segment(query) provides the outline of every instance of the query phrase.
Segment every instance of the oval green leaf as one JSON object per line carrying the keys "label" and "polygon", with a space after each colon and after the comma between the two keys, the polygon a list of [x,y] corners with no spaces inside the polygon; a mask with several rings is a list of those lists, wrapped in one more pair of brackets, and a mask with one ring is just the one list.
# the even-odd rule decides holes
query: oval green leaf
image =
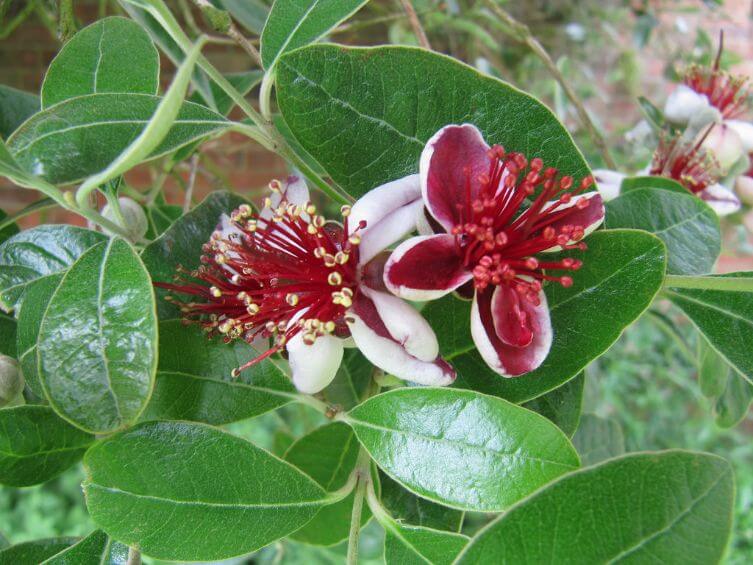
{"label": "oval green leaf", "polygon": [[219,560],[251,552],[291,533],[309,521],[328,500],[325,491],[315,482],[294,467],[246,441],[203,424],[176,422],[146,422],[99,442],[87,452],[84,461],[87,476],[84,487],[89,513],[97,524],[111,536],[127,544],[139,547],[143,553],[158,559],[185,561]]}
{"label": "oval green leaf", "polygon": [[465,535],[447,532],[385,520],[381,522],[385,529],[384,556],[386,564],[415,565],[450,565],[467,544],[469,540]]}
{"label": "oval green leaf", "polygon": [[7,311],[15,309],[19,305],[27,285],[40,278],[64,271],[87,250],[94,245],[107,240],[103,234],[82,228],[66,225],[44,225],[33,229],[26,230],[10,238],[0,245],[0,307]]}
{"label": "oval green leaf", "polygon": [[17,487],[29,486],[43,483],[57,476],[82,458],[86,450],[94,441],[94,436],[78,429],[61,420],[48,406],[25,405],[0,410],[0,484]]}
{"label": "oval green leaf", "polygon": [[164,419],[197,421],[217,425],[238,421],[262,414],[280,407],[291,401],[291,394],[296,391],[289,378],[271,360],[265,360],[244,371],[237,377],[231,377],[231,371],[259,354],[241,339],[227,344],[219,338],[208,340],[205,332],[197,325],[186,326],[179,320],[170,320],[160,324],[160,346],[157,376],[153,393],[142,419]]}
{"label": "oval green leaf", "polygon": [[125,565],[128,560],[129,548],[123,544],[113,540],[100,530],[95,531],[74,545],[67,548],[44,561],[39,565]]}
{"label": "oval green leaf", "polygon": [[625,444],[623,432],[619,422],[611,418],[603,418],[593,414],[584,414],[581,418],[581,422],[572,440],[580,456],[584,466],[592,465],[625,453]]}
{"label": "oval green leaf", "polygon": [[[153,95],[126,93],[86,95],[64,101],[35,115],[21,126],[7,141],[8,148],[20,166],[29,172],[41,177],[54,184],[66,184],[79,181],[106,168],[140,135],[157,109],[161,98]],[[225,130],[230,124],[224,117],[199,104],[184,102],[170,131],[159,145],[147,158],[152,159],[171,152],[196,140]]]}
{"label": "oval green leaf", "polygon": [[10,547],[0,551],[0,565],[37,564],[67,548],[77,542],[78,538],[64,537],[59,537],[32,541],[16,544]]}
{"label": "oval green leaf", "polygon": [[501,399],[469,391],[429,387],[398,389],[373,397],[349,412],[344,420],[352,426],[358,438],[382,470],[412,492],[435,502],[463,510],[498,512],[503,510],[551,480],[580,466],[577,453],[564,434],[546,418]]}
{"label": "oval green leaf", "polygon": [[[359,444],[352,429],[343,423],[335,422],[319,428],[296,441],[285,454],[284,459],[304,472],[329,493],[344,487],[355,466],[359,451]],[[313,545],[330,546],[348,538],[355,493],[351,493],[344,499],[334,504],[323,507],[315,517],[302,528],[291,535],[292,539]],[[365,526],[372,514],[364,507],[361,517],[361,524]]]}
{"label": "oval green leaf", "polygon": [[261,37],[261,57],[265,69],[271,69],[282,54],[315,41],[360,9],[369,0],[276,0],[267,18]]}
{"label": "oval green leaf", "polygon": [[62,101],[82,95],[101,93],[128,93],[157,94],[159,86],[159,55],[148,34],[136,23],[129,19],[120,17],[108,17],[95,22],[80,31],[66,43],[49,66],[41,89],[42,107],[46,108]]}
{"label": "oval green leaf", "polygon": [[721,236],[718,216],[705,202],[687,192],[683,194],[667,190],[643,188],[627,192],[606,204],[606,215],[605,222],[607,228],[634,228],[650,232],[659,237],[667,246],[668,256],[667,273],[686,275],[708,273],[712,271],[721,249]]}
{"label": "oval green leaf", "polygon": [[[190,270],[199,267],[203,244],[207,242],[220,221],[221,214],[230,214],[235,208],[247,201],[237,195],[224,191],[217,191],[212,193],[195,208],[174,222],[162,235],[147,246],[142,252],[141,257],[154,282],[172,282],[179,265]],[[162,300],[167,293],[162,289],[156,290],[159,319],[179,318],[180,314],[179,308]]]}
{"label": "oval green leaf", "polygon": [[[753,357],[750,353],[753,349],[753,293],[738,291],[703,290],[683,288],[666,288],[665,293],[670,300],[683,311],[711,345],[722,357],[730,365],[753,384]],[[753,277],[753,272],[738,272],[721,275],[715,275],[715,277]]]}
{"label": "oval green leaf", "polygon": [[501,143],[508,151],[523,151],[529,158],[542,157],[546,166],[557,167],[562,173],[581,178],[591,173],[569,134],[548,108],[529,95],[504,82],[481,74],[472,68],[449,57],[419,49],[403,47],[354,48],[330,45],[317,45],[302,48],[281,57],[277,66],[277,99],[285,120],[300,143],[348,193],[357,197],[385,182],[417,172],[420,154],[429,138],[446,124],[469,122],[478,126],[489,143]]}
{"label": "oval green leaf", "polygon": [[646,188],[665,190],[672,192],[680,193],[685,195],[689,194],[688,190],[683,187],[680,183],[670,178],[654,176],[638,176],[624,179],[620,187],[620,192],[624,194],[630,191]]}
{"label": "oval green leaf", "polygon": [[577,375],[586,365],[606,351],[619,337],[624,329],[639,317],[652,302],[663,281],[666,262],[666,247],[657,237],[638,230],[606,230],[596,232],[587,237],[588,251],[568,251],[564,256],[581,259],[584,266],[573,275],[574,284],[569,289],[558,285],[546,285],[546,291],[554,334],[554,341],[548,357],[537,370],[517,378],[505,379],[490,370],[477,352],[470,333],[470,303],[450,297],[429,303],[422,313],[434,328],[443,328],[438,335],[441,354],[454,366],[458,374],[455,386],[498,396],[517,403],[528,401],[554,389]]}
{"label": "oval green leaf", "polygon": [[732,470],[727,462],[713,455],[678,451],[629,455],[565,476],[509,511],[479,533],[458,559],[459,564],[488,563],[491,555],[495,563],[536,563],[551,562],[589,564],[625,562],[634,563],[718,563],[724,552],[731,529],[734,486]]}
{"label": "oval green leaf", "polygon": [[404,488],[381,470],[379,474],[380,492],[380,503],[395,520],[402,523],[438,530],[457,532],[461,529],[464,517],[464,512],[434,503],[429,500],[417,496]]}
{"label": "oval green leaf", "polygon": [[572,438],[580,421],[585,380],[585,373],[580,373],[577,377],[567,382],[561,386],[524,404],[523,407],[536,412],[544,416],[560,428],[568,437]]}
{"label": "oval green leaf", "polygon": [[0,138],[5,139],[11,135],[22,123],[32,115],[40,110],[40,99],[36,95],[12,88],[4,85],[0,85],[0,107],[2,110],[0,113]]}
{"label": "oval green leaf", "polygon": [[39,376],[45,395],[54,409],[65,419],[84,430],[96,433],[112,432],[135,421],[146,405],[152,389],[157,360],[157,324],[153,290],[147,271],[132,247],[122,239],[114,238],[108,242],[97,245],[82,255],[64,276],[49,302],[40,327],[37,351]]}

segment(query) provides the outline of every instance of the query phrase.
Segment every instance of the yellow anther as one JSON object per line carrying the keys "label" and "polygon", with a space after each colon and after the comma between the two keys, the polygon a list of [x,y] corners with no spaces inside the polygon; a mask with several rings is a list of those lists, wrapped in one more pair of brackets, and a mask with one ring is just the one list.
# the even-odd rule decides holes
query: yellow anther
{"label": "yellow anther", "polygon": [[265,324],[265,328],[268,332],[273,333],[275,333],[277,329],[275,323],[271,321],[270,321]]}
{"label": "yellow anther", "polygon": [[253,212],[252,207],[247,204],[243,204],[239,206],[238,211],[242,217],[249,217]]}
{"label": "yellow anther", "polygon": [[307,225],[307,231],[310,235],[314,235],[317,234],[318,230],[316,226],[315,225],[310,223],[310,224]]}
{"label": "yellow anther", "polygon": [[291,306],[295,306],[298,304],[299,300],[299,296],[296,294],[291,293],[286,295],[286,302]]}
{"label": "yellow anther", "polygon": [[213,286],[211,287],[210,288],[210,293],[213,297],[218,298],[222,296],[222,293],[220,289],[214,286]]}
{"label": "yellow anther", "polygon": [[258,304],[254,303],[249,303],[246,309],[249,315],[256,315],[260,310],[260,308]]}
{"label": "yellow anther", "polygon": [[233,327],[232,320],[226,320],[218,326],[218,331],[223,334],[227,334],[232,328]]}
{"label": "yellow anther", "polygon": [[335,260],[338,264],[343,265],[348,262],[349,258],[348,254],[341,251],[338,251],[335,256]]}
{"label": "yellow anther", "polygon": [[331,272],[328,276],[328,283],[333,286],[341,285],[342,281],[342,277],[340,273],[336,271],[335,272]]}
{"label": "yellow anther", "polygon": [[336,326],[335,322],[330,320],[331,321],[326,322],[325,327],[325,331],[329,333],[331,333],[335,330]]}
{"label": "yellow anther", "polygon": [[316,227],[320,228],[324,226],[326,222],[326,219],[322,216],[313,216],[312,221]]}
{"label": "yellow anther", "polygon": [[278,339],[277,340],[277,344],[280,346],[284,346],[287,342],[287,337],[284,335],[280,335]]}
{"label": "yellow anther", "polygon": [[282,188],[282,185],[280,181],[276,179],[274,179],[269,182],[269,188],[274,192],[281,192]]}
{"label": "yellow anther", "polygon": [[233,274],[231,278],[231,282],[236,285],[240,284],[241,280],[241,278],[239,274]]}
{"label": "yellow anther", "polygon": [[356,246],[360,244],[361,242],[361,237],[357,234],[352,234],[348,239],[348,240],[352,245]]}
{"label": "yellow anther", "polygon": [[352,298],[354,294],[351,288],[349,287],[345,287],[341,289],[341,293],[345,296],[349,298]]}
{"label": "yellow anther", "polygon": [[349,308],[351,307],[353,303],[351,298],[346,296],[343,296],[341,301],[340,304],[345,308]]}
{"label": "yellow anther", "polygon": [[343,205],[340,210],[343,217],[348,217],[351,213],[352,209],[351,206],[345,205]]}
{"label": "yellow anther", "polygon": [[317,337],[315,333],[308,332],[304,334],[302,338],[304,343],[308,345],[313,345],[316,340],[316,336]]}
{"label": "yellow anther", "polygon": [[317,258],[322,258],[326,253],[326,249],[323,247],[318,247],[314,249],[314,256]]}
{"label": "yellow anther", "polygon": [[335,256],[334,256],[330,254],[325,254],[323,258],[325,266],[330,268],[335,266],[337,262]]}
{"label": "yellow anther", "polygon": [[265,197],[263,201],[263,208],[271,208],[272,206],[272,201],[270,197]]}
{"label": "yellow anther", "polygon": [[310,203],[306,203],[305,210],[308,215],[313,216],[316,212],[316,206]]}
{"label": "yellow anther", "polygon": [[246,224],[246,227],[247,231],[251,232],[255,232],[257,228],[257,221],[255,220],[248,220]]}
{"label": "yellow anther", "polygon": [[234,368],[231,372],[231,377],[234,378],[238,378],[240,375],[240,371],[238,368]]}
{"label": "yellow anther", "polygon": [[248,298],[248,294],[244,291],[242,291],[236,294],[238,300],[244,301]]}
{"label": "yellow anther", "polygon": [[226,263],[227,262],[227,258],[224,254],[220,253],[219,253],[215,255],[214,259],[217,264],[221,265]]}

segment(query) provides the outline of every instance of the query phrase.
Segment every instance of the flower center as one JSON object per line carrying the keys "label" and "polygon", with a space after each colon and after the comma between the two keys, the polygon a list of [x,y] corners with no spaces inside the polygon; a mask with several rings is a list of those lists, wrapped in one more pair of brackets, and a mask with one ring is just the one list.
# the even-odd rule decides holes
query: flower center
{"label": "flower center", "polygon": [[279,204],[275,206],[271,198],[266,198],[261,212],[257,215],[249,205],[242,205],[230,215],[230,224],[214,232],[209,242],[204,244],[200,267],[191,273],[181,269],[177,278],[179,284],[157,284],[174,292],[204,298],[201,302],[179,302],[184,319],[200,323],[210,335],[222,334],[226,341],[241,338],[250,343],[258,338],[273,338],[274,344],[267,351],[237,370],[234,374],[280,350],[293,337],[302,331],[304,343],[312,344],[318,337],[326,334],[347,335],[348,331],[344,318],[346,310],[351,306],[358,287],[358,259],[360,238],[356,231],[366,226],[359,226],[349,237],[347,219],[351,208],[342,207],[344,227],[317,214],[314,204],[296,205],[288,202],[279,182],[273,181],[269,187],[279,195]]}
{"label": "flower center", "polygon": [[[591,206],[591,198],[573,198],[593,184],[592,177],[587,177],[573,190],[573,177],[559,176],[556,168],[544,168],[541,158],[532,159],[529,163],[521,153],[506,153],[498,144],[489,150],[490,164],[488,172],[474,179],[466,168],[465,203],[458,206],[460,221],[451,231],[464,258],[464,266],[472,271],[474,287],[478,290],[484,290],[490,285],[509,285],[523,298],[536,305],[540,303],[539,294],[544,280],[555,281],[567,287],[572,285],[572,278],[566,275],[555,276],[548,273],[553,270],[577,270],[582,264],[580,260],[569,258],[553,261],[540,261],[534,255],[554,247],[586,250],[586,244],[580,241],[585,234],[585,226],[578,221],[582,211]],[[522,208],[525,202],[531,203],[528,207]],[[476,192],[471,190],[476,182]]]}
{"label": "flower center", "polygon": [[683,140],[681,135],[669,139],[662,137],[653,158],[650,174],[654,176],[661,176],[674,179],[689,191],[695,194],[700,192],[717,181],[719,177],[719,165],[715,158],[701,147],[703,142],[710,131],[710,127],[702,137],[697,142],[693,143]]}

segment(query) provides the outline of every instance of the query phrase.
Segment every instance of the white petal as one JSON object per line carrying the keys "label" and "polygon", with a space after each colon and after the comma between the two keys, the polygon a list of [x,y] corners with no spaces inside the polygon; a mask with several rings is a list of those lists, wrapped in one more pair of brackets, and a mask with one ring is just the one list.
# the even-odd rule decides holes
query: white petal
{"label": "white petal", "polygon": [[597,184],[598,191],[602,194],[602,198],[606,201],[612,200],[620,195],[620,192],[622,181],[628,176],[617,171],[606,169],[597,169],[593,171],[593,177]]}
{"label": "white petal", "polygon": [[736,178],[735,190],[741,201],[750,206],[753,206],[753,177],[742,175]]}
{"label": "white petal", "polygon": [[716,159],[721,170],[722,175],[726,175],[730,168],[738,162],[745,154],[743,143],[740,136],[737,131],[722,122],[721,124],[716,124],[709,130],[705,130],[699,136],[705,136],[702,145],[703,148],[711,153]]}
{"label": "white petal", "polygon": [[498,374],[509,377],[506,373],[503,365],[495,348],[489,338],[481,319],[477,302],[477,295],[474,295],[471,312],[471,334],[475,345],[481,356],[488,366]]}
{"label": "white petal", "polygon": [[753,123],[741,120],[726,120],[724,123],[735,131],[739,135],[743,145],[744,150],[747,154],[753,152]]}
{"label": "white petal", "polygon": [[362,289],[365,295],[372,300],[385,326],[394,339],[400,343],[412,355],[423,361],[432,361],[436,359],[439,353],[439,345],[435,334],[430,325],[416,309],[401,299],[389,294],[364,287]]}
{"label": "white petal", "polygon": [[431,225],[427,216],[427,211],[423,205],[416,209],[416,229],[419,234],[423,236],[433,235],[435,232]]}
{"label": "white petal", "polygon": [[324,389],[334,378],[342,360],[344,350],[341,339],[330,335],[319,336],[312,345],[304,344],[302,333],[298,333],[285,345],[288,351],[293,383],[299,391],[309,394],[314,394]]}
{"label": "white petal", "polygon": [[346,317],[352,336],[363,355],[373,364],[387,373],[404,380],[424,385],[437,386],[444,386],[450,384],[454,381],[455,375],[453,371],[443,366],[443,361],[431,362],[422,361],[411,355],[398,343],[388,338],[379,336],[357,315],[350,310]]}
{"label": "white petal", "polygon": [[741,203],[735,193],[722,185],[717,183],[708,187],[698,194],[719,216],[725,216],[737,212],[741,207]]}
{"label": "white petal", "polygon": [[665,116],[670,122],[681,125],[686,125],[694,115],[710,106],[707,96],[698,93],[686,85],[682,84],[677,86],[667,99],[664,110]]}

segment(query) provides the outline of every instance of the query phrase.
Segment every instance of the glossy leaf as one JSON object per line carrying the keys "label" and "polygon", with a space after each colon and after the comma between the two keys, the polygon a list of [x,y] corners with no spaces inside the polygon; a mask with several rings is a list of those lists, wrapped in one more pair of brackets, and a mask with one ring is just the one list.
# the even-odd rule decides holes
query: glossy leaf
{"label": "glossy leaf", "polygon": [[385,528],[385,563],[405,565],[450,565],[470,540],[464,535],[404,524],[392,521],[383,523]]}
{"label": "glossy leaf", "polygon": [[504,82],[481,74],[472,68],[445,56],[419,49],[403,47],[354,48],[330,45],[304,47],[282,57],[277,66],[277,99],[284,118],[301,144],[347,192],[357,197],[385,182],[417,172],[419,156],[429,138],[446,124],[469,122],[478,126],[489,143],[500,143],[509,151],[524,151],[528,158],[541,157],[544,163],[579,178],[590,174],[587,165],[568,133],[548,108],[529,95]]}
{"label": "glossy leaf", "polygon": [[414,493],[439,503],[462,510],[501,511],[547,482],[580,466],[578,456],[565,435],[545,418],[501,399],[469,391],[441,388],[402,388],[373,397],[349,412],[346,420],[353,428],[358,438],[382,470]]}
{"label": "glossy leaf", "polygon": [[157,94],[159,86],[159,56],[153,42],[141,26],[129,19],[120,17],[108,17],[95,22],[80,31],[65,44],[49,66],[41,90],[42,106],[45,108],[68,99],[83,95],[101,93],[128,93]]}
{"label": "glossy leaf", "polygon": [[522,405],[546,417],[561,429],[568,437],[572,437],[578,427],[581,415],[585,377],[584,373],[553,390]]}
{"label": "glossy leaf", "polygon": [[[335,422],[319,428],[296,441],[285,454],[284,459],[301,470],[313,479],[329,493],[344,487],[356,464],[359,450],[359,444],[353,431],[346,424]],[[292,539],[313,545],[330,546],[348,538],[354,498],[353,492],[349,496],[334,504],[323,507],[313,519],[302,528],[291,535]],[[367,508],[363,508],[361,519],[362,526],[368,521],[371,515]]]}
{"label": "glossy leaf", "polygon": [[604,418],[591,414],[583,414],[578,428],[572,440],[579,454],[584,466],[589,466],[625,453],[625,443],[622,428],[617,420],[610,418]]}
{"label": "glossy leaf", "polygon": [[[157,282],[172,282],[178,264],[189,270],[199,267],[202,245],[207,242],[220,221],[220,217],[223,213],[228,214],[246,201],[239,196],[228,192],[218,191],[212,193],[200,204],[177,221],[158,238],[145,248],[141,256],[153,280]],[[164,301],[165,291],[157,289],[158,312],[161,319],[177,318],[180,314],[178,308]]]}
{"label": "glossy leaf", "polygon": [[687,195],[688,191],[678,182],[669,178],[654,176],[637,176],[624,179],[620,188],[623,194],[634,190],[638,190],[646,188],[665,190],[682,194]]}
{"label": "glossy leaf", "polygon": [[422,527],[453,532],[459,532],[463,522],[464,512],[446,507],[417,496],[404,488],[384,473],[380,471],[379,478],[381,489],[380,502],[391,516],[399,522]]}
{"label": "glossy leaf", "polygon": [[153,385],[157,359],[157,321],[151,281],[144,266],[131,246],[121,239],[113,238],[108,242],[97,245],[82,255],[64,276],[49,302],[40,327],[37,352],[39,375],[43,390],[51,405],[64,419],[85,430],[97,433],[110,432],[135,421],[146,405]]}
{"label": "glossy leaf", "polygon": [[[105,168],[142,133],[161,101],[161,97],[143,94],[112,93],[82,96],[64,101],[39,113],[22,125],[7,141],[8,148],[20,166],[54,184],[65,184],[78,181]],[[184,102],[170,131],[159,145],[147,158],[152,159],[171,152],[193,141],[222,131],[230,125],[225,118],[201,105]]]}
{"label": "glossy leaf", "polygon": [[158,559],[186,561],[223,559],[251,552],[293,532],[310,520],[327,500],[327,494],[319,485],[295,468],[248,442],[207,425],[179,422],[146,422],[101,441],[88,451],[84,460],[87,476],[84,486],[89,513],[97,524],[114,538],[141,548],[143,553]]}
{"label": "glossy leaf", "polygon": [[546,285],[546,291],[555,338],[550,353],[542,365],[531,373],[515,378],[505,379],[490,370],[477,352],[470,333],[470,303],[450,297],[429,303],[422,312],[433,328],[444,328],[438,335],[441,353],[459,372],[455,386],[498,396],[517,403],[528,401],[556,388],[577,375],[586,365],[606,351],[618,338],[624,329],[640,316],[653,300],[663,281],[666,257],[665,246],[656,236],[634,230],[607,230],[593,233],[587,238],[588,251],[568,251],[564,256],[582,259],[583,267],[573,274],[574,284],[569,289],[558,285]]}
{"label": "glossy leaf", "polygon": [[275,0],[265,24],[261,39],[261,55],[263,64],[266,69],[271,69],[282,54],[315,41],[360,9],[369,0]]}
{"label": "glossy leaf", "polygon": [[18,358],[16,341],[17,329],[17,324],[15,319],[8,315],[0,313],[0,354],[14,358]]}
{"label": "glossy leaf", "polygon": [[16,308],[19,304],[26,288],[30,283],[43,277],[64,271],[88,249],[106,239],[103,234],[82,228],[66,225],[46,225],[23,231],[0,245],[0,306],[7,311]]}
{"label": "glossy leaf", "polygon": [[12,220],[19,217],[17,214],[10,218],[8,216],[3,210],[0,210],[0,245],[4,242],[20,232],[18,225]]}
{"label": "glossy leaf", "polygon": [[712,398],[720,396],[726,388],[730,367],[717,351],[712,347],[708,343],[701,335],[698,339],[698,369],[699,383],[702,394],[708,398]]}
{"label": "glossy leaf", "polygon": [[[753,384],[753,358],[750,354],[753,349],[753,293],[677,288],[669,288],[664,290],[668,298],[686,314],[710,344],[724,359],[728,363]],[[738,272],[724,275],[715,275],[715,277],[753,277],[752,272]]]}
{"label": "glossy leaf", "polygon": [[261,34],[269,12],[269,8],[263,0],[214,0],[213,3],[218,7],[225,9],[232,15],[234,19],[249,31],[256,35]]}
{"label": "glossy leaf", "polygon": [[61,420],[49,407],[29,405],[0,409],[0,484],[17,487],[29,486],[45,482],[57,476],[82,458],[85,451],[94,441],[94,436],[78,429]]}
{"label": "glossy leaf", "polygon": [[17,343],[18,361],[27,386],[40,398],[44,398],[44,393],[38,374],[37,346],[40,328],[44,314],[51,298],[58,286],[63,275],[59,273],[40,278],[34,281],[27,286],[25,298],[17,313],[18,322]]}
{"label": "glossy leaf", "polygon": [[747,381],[735,371],[731,370],[727,373],[727,378],[724,390],[716,400],[714,410],[716,416],[715,420],[718,425],[723,428],[730,428],[735,426],[741,422],[747,414],[753,400],[753,385]]}
{"label": "glossy leaf", "polygon": [[121,543],[111,539],[102,530],[95,530],[91,534],[75,544],[42,562],[41,565],[127,565],[129,548]]}
{"label": "glossy leaf", "polygon": [[721,249],[721,236],[718,216],[704,201],[688,193],[682,194],[667,190],[655,189],[640,189],[627,192],[606,204],[606,228],[633,228],[647,231],[659,237],[667,245],[668,257],[667,272],[671,274],[691,275],[708,273],[712,271]]}
{"label": "glossy leaf", "polygon": [[5,139],[23,123],[27,119],[32,115],[40,110],[40,98],[36,95],[12,88],[0,84],[0,138]]}
{"label": "glossy leaf", "polygon": [[[245,96],[260,82],[264,74],[262,70],[252,70],[244,72],[225,75],[225,77],[236,89],[241,94]],[[233,109],[234,103],[227,93],[223,90],[215,83],[211,83],[210,87],[213,93],[215,105],[218,113],[226,115]],[[198,90],[188,100],[209,106],[209,102],[204,99]]]}
{"label": "glossy leaf", "polygon": [[16,544],[10,547],[0,551],[0,565],[37,564],[67,548],[77,542],[78,538],[66,537],[59,537],[32,541]]}
{"label": "glossy leaf", "polygon": [[226,345],[220,338],[208,340],[206,333],[197,325],[185,326],[178,319],[160,323],[160,347],[157,377],[153,393],[142,419],[165,419],[198,421],[216,425],[225,424],[259,415],[287,404],[295,390],[289,378],[271,360],[265,360],[244,371],[237,377],[231,377],[231,371],[259,354],[240,339]]}
{"label": "glossy leaf", "polygon": [[731,529],[734,486],[732,470],[724,459],[707,454],[677,451],[645,453],[622,457],[566,476],[543,489],[496,520],[476,537],[458,559],[460,564],[487,563],[492,555],[495,563],[543,563],[556,559],[558,563],[596,564],[609,562],[718,563],[724,552]]}
{"label": "glossy leaf", "polygon": [[343,409],[348,410],[361,402],[371,381],[374,367],[360,352],[357,348],[348,348],[345,352],[340,366],[332,383],[321,392],[328,403],[339,406]]}
{"label": "glossy leaf", "polygon": [[145,237],[152,240],[160,236],[165,231],[178,219],[184,214],[181,206],[162,204],[154,205],[146,209],[146,214],[149,227]]}

